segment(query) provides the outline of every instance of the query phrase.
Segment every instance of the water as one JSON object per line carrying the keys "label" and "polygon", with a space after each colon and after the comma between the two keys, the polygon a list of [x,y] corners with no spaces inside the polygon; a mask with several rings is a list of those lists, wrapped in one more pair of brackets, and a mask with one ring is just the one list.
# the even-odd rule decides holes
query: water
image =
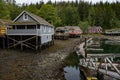
{"label": "water", "polygon": [[107,40],[103,40],[101,44],[101,48],[105,49],[104,50],[104,53],[120,53],[120,43],[118,42]]}
{"label": "water", "polygon": [[91,54],[96,53],[94,54],[99,53],[120,53],[120,42],[107,40],[108,39],[104,39],[104,40],[99,41],[101,40],[96,41],[99,43],[100,43],[100,47],[93,47],[91,48],[96,48],[100,49],[98,48],[103,49],[103,51],[101,50],[102,51],[97,50],[99,51],[94,51],[90,50],[92,51],[87,51],[87,53],[93,53]]}
{"label": "water", "polygon": [[[101,44],[101,48],[105,49],[104,50],[103,54],[104,53],[105,53],[108,54],[106,53],[119,54],[120,52],[120,42],[107,40],[103,40]],[[120,61],[120,57],[116,57],[115,59],[114,57],[114,61]]]}
{"label": "water", "polygon": [[74,53],[72,53],[66,58],[65,62],[66,66],[62,69],[64,69],[64,76],[65,80],[85,80],[85,78],[82,71],[80,69],[79,64],[79,60],[78,56]]}
{"label": "water", "polygon": [[[64,76],[65,80],[85,80],[85,78],[83,72],[82,73],[78,64],[79,63],[79,59],[77,55],[73,53],[72,53],[66,58],[65,62],[66,66],[62,69],[64,69]],[[101,45],[100,43],[100,48],[104,49],[105,50],[101,53],[120,53],[120,45],[116,44],[106,44],[105,41],[105,40],[101,42],[100,40]],[[112,77],[111,80],[114,80]],[[100,53],[102,52],[97,52]],[[109,78],[108,80],[110,80]],[[95,53],[96,55],[96,52]]]}
{"label": "water", "polygon": [[67,80],[81,80],[81,77],[80,74],[81,76],[80,71],[79,67],[75,67],[74,65],[74,67],[70,66],[68,66],[64,68],[64,72],[65,78]]}

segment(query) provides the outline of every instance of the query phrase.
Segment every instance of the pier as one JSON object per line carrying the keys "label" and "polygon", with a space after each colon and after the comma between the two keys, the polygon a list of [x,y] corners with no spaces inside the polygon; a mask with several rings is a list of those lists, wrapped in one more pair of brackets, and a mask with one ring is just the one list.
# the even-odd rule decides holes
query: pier
{"label": "pier", "polygon": [[104,53],[99,54],[101,53],[97,54],[88,54],[87,55],[86,50],[98,50],[102,51],[101,50],[103,51],[103,49],[97,49],[91,48],[87,48],[88,44],[89,46],[91,45],[92,47],[92,42],[94,41],[90,41],[93,39],[89,38],[91,39],[87,39],[86,42],[81,43],[78,48],[80,48],[75,52],[79,55],[78,56],[82,55],[83,57],[84,58],[80,58],[79,62],[80,61],[79,65],[83,67],[87,68],[91,70],[93,70],[97,72],[101,72],[102,74],[107,75],[116,79],[120,79],[120,64],[114,61],[113,59],[118,58],[116,57],[120,57],[120,54],[111,53],[109,54],[104,54],[106,53],[102,54]]}

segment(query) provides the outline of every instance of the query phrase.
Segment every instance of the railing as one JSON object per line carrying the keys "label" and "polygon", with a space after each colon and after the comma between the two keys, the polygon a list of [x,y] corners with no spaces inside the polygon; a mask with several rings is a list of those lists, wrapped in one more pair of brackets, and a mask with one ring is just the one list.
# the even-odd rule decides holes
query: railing
{"label": "railing", "polygon": [[37,30],[35,29],[8,29],[6,32],[7,35],[37,35]]}
{"label": "railing", "polygon": [[88,68],[94,70],[101,72],[104,74],[108,75],[117,79],[120,79],[120,69],[119,71],[120,67],[120,64],[118,63],[113,63],[113,58],[118,57],[120,57],[120,55],[118,56],[119,55],[113,57],[113,56],[110,57],[109,55],[108,57],[106,56],[90,57],[82,59],[80,59],[80,65]]}
{"label": "railing", "polygon": [[[99,72],[103,72],[101,73],[108,75],[117,79],[120,79],[120,69],[119,71],[120,67],[120,64],[118,63],[113,63],[113,58],[120,57],[120,54],[113,54],[115,53],[111,54],[87,54],[87,56],[85,56],[85,50],[87,50],[87,46],[91,45],[93,43],[91,38],[82,43],[77,47],[78,49],[77,48],[76,52],[78,55],[79,57],[79,54],[83,55],[83,58],[80,59],[80,66],[87,67],[89,69],[95,70]],[[84,47],[85,45],[85,49]]]}

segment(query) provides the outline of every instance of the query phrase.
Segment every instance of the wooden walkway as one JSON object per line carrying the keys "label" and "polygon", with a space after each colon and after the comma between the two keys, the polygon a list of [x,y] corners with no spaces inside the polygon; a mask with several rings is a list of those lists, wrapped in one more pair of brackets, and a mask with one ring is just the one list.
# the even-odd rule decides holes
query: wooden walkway
{"label": "wooden walkway", "polygon": [[[80,64],[79,62],[80,66],[82,66],[93,70],[103,73],[104,75],[108,75],[114,78],[119,79],[120,79],[120,69],[119,71],[120,67],[120,64],[118,63],[114,63],[113,59],[119,57],[120,57],[120,54],[110,53],[112,54],[88,54],[86,58],[85,53],[85,49],[87,49],[87,47],[83,47],[86,45],[85,42],[84,42],[80,44],[78,48],[80,49],[76,50],[76,54],[77,52],[78,56],[81,55],[84,57],[80,59]],[[92,40],[91,42],[92,39],[91,38],[86,41],[89,46],[92,44]]]}
{"label": "wooden walkway", "polygon": [[97,54],[87,54],[89,58],[90,57],[120,57],[120,53],[111,53],[107,54],[109,53],[106,53],[102,54],[104,53],[101,53]]}
{"label": "wooden walkway", "polygon": [[113,62],[113,58],[115,58],[116,56],[119,57],[120,57],[120,55],[114,55],[115,56],[113,57],[113,55],[110,56],[111,55],[106,56],[108,55],[102,56],[104,55],[100,56],[96,56],[98,55],[93,56],[93,54],[90,58],[90,54],[88,58],[80,59],[80,64],[81,66],[86,67],[93,70],[98,71],[106,75],[108,75],[117,79],[120,79],[120,69],[119,71],[120,67],[120,64],[119,63],[115,63]]}
{"label": "wooden walkway", "polygon": [[[113,78],[120,79],[120,75],[118,73],[111,71],[107,71],[103,69],[99,69],[99,73],[100,72],[106,75],[113,77]],[[94,67],[92,67],[88,66],[89,69],[96,70]],[[85,67],[87,66],[83,65],[81,65]]]}

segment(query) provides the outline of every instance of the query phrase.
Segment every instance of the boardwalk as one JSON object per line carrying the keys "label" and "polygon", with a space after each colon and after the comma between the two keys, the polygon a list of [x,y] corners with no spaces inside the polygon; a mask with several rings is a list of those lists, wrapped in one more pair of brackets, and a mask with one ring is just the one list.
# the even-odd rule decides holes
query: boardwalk
{"label": "boardwalk", "polygon": [[101,54],[103,53],[99,54],[101,53],[97,54],[87,54],[89,58],[90,57],[120,57],[120,53],[112,53],[106,54],[108,53]]}
{"label": "boardwalk", "polygon": [[[106,72],[107,71],[103,69],[99,69],[99,72],[103,72],[102,73],[112,77],[118,79],[120,79],[120,75],[117,73],[112,71],[108,71]],[[96,70],[94,67],[92,67],[88,66],[89,69]],[[82,66],[87,67],[85,65]]]}
{"label": "boardwalk", "polygon": [[[85,42],[81,43],[81,44],[77,46],[78,50],[76,50],[76,52],[78,56],[81,55],[84,57],[85,57],[85,52],[84,48]],[[91,41],[93,39],[91,38],[86,41],[89,42],[89,44],[87,44],[88,46],[93,43],[88,41]]]}
{"label": "boardwalk", "polygon": [[[118,67],[120,66],[120,64],[118,63],[113,63],[113,58],[120,57],[120,54],[114,54],[116,53],[108,54],[90,54],[86,55],[89,56],[85,58],[85,53],[86,46],[84,49],[85,43],[86,42],[84,42],[80,44],[78,48],[79,48],[78,51],[75,52],[79,55],[83,55],[84,57],[84,58],[80,59],[80,65],[84,67],[86,67],[90,69],[98,71],[106,75],[108,75],[117,79],[120,79],[120,71]],[[90,45],[92,44],[92,40],[91,42],[92,39],[88,39],[87,41],[87,45],[91,46]]]}

